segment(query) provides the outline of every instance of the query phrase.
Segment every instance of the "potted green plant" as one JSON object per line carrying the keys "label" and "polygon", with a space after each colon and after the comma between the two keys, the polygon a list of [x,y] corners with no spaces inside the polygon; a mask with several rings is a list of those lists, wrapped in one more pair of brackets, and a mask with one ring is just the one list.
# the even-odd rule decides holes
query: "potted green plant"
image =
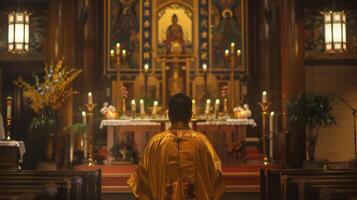
{"label": "potted green plant", "polygon": [[331,126],[336,123],[335,118],[331,113],[332,109],[331,101],[334,99],[331,95],[320,95],[309,93],[311,94],[302,93],[295,99],[291,101],[287,102],[287,109],[289,118],[289,122],[302,127],[306,128],[306,159],[310,161],[314,161],[315,156],[315,152],[317,140],[319,136],[319,132],[321,127]]}

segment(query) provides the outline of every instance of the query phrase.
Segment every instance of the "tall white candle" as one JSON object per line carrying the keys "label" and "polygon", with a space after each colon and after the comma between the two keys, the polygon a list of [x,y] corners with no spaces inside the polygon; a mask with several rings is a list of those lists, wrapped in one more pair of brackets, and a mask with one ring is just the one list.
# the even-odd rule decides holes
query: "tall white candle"
{"label": "tall white candle", "polygon": [[126,57],[126,50],[124,48],[122,51],[122,56],[125,57]]}
{"label": "tall white candle", "polygon": [[86,112],[84,111],[82,111],[82,122],[85,126],[87,123],[86,116]]}
{"label": "tall white candle", "polygon": [[275,113],[273,112],[270,113],[269,124],[269,128],[270,132],[273,132],[274,130],[274,125]]}
{"label": "tall white candle", "polygon": [[126,110],[126,101],[124,97],[123,100],[123,108],[122,106],[123,110],[123,114],[125,114]]}
{"label": "tall white candle", "polygon": [[146,114],[145,113],[144,100],[142,99],[140,99],[140,114],[142,115]]}
{"label": "tall white candle", "polygon": [[211,100],[209,99],[207,99],[206,102],[205,114],[209,114],[210,112],[210,106]]}
{"label": "tall white candle", "polygon": [[216,99],[215,102],[215,112],[218,113],[219,111],[220,100],[218,99]]}
{"label": "tall white candle", "polygon": [[224,113],[227,113],[228,111],[228,100],[226,97],[224,100]]}
{"label": "tall white candle", "polygon": [[274,140],[273,142],[274,136],[274,125],[275,113],[273,112],[270,113],[269,122],[269,127],[270,131],[269,138],[269,152],[270,158],[273,158],[274,154]]}
{"label": "tall white candle", "polygon": [[158,101],[155,100],[153,104],[153,106],[152,115],[156,115],[157,113],[157,111]]}
{"label": "tall white candle", "polygon": [[192,101],[192,114],[195,115],[196,115],[196,102],[194,98]]}
{"label": "tall white candle", "polygon": [[132,112],[136,112],[136,103],[134,99],[132,100],[131,101],[131,110]]}
{"label": "tall white candle", "polygon": [[116,43],[116,50],[115,52],[118,56],[120,53],[120,43]]}
{"label": "tall white candle", "polygon": [[88,92],[88,104],[93,104],[93,97],[92,92]]}
{"label": "tall white candle", "polygon": [[6,108],[7,108],[7,119],[11,119],[11,104],[8,104]]}
{"label": "tall white candle", "polygon": [[262,96],[262,103],[267,103],[268,102],[267,91],[263,91]]}

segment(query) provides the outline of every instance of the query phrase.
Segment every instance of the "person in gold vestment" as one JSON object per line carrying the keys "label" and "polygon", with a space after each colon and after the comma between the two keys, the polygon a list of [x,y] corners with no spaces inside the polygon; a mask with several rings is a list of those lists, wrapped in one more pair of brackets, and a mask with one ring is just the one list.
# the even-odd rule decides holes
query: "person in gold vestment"
{"label": "person in gold vestment", "polygon": [[136,197],[141,200],[213,200],[220,199],[224,192],[225,186],[222,175],[220,160],[206,136],[190,129],[189,124],[192,114],[192,102],[190,98],[184,94],[180,93],[170,98],[169,105],[169,118],[171,122],[171,126],[169,130],[158,134],[152,137],[148,142],[142,157],[136,169],[127,182]]}

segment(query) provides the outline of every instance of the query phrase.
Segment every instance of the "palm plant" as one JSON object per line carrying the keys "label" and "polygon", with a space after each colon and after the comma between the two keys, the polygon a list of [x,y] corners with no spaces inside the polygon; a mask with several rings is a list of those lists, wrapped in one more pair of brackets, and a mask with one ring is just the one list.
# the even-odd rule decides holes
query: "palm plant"
{"label": "palm plant", "polygon": [[287,102],[287,109],[289,118],[289,122],[299,126],[303,126],[306,130],[306,150],[307,160],[314,160],[315,151],[316,147],[316,143],[319,136],[319,131],[321,127],[331,126],[336,123],[335,118],[331,113],[332,109],[331,101],[334,99],[331,95],[322,95],[310,94],[302,93],[294,100]]}

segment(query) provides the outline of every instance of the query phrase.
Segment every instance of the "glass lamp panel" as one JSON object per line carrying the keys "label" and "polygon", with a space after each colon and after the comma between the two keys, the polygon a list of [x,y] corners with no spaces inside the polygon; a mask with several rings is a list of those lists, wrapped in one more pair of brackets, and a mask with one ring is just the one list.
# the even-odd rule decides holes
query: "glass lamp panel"
{"label": "glass lamp panel", "polygon": [[27,24],[26,23],[24,27],[25,29],[25,37],[24,40],[25,38],[25,43],[29,43],[29,25]]}
{"label": "glass lamp panel", "polygon": [[29,45],[27,44],[25,44],[25,51],[29,51]]}
{"label": "glass lamp panel", "polygon": [[15,46],[15,51],[22,51],[23,49],[23,44],[21,43],[18,44],[17,42]]}
{"label": "glass lamp panel", "polygon": [[325,26],[325,43],[332,43],[332,27],[330,23],[326,23]]}
{"label": "glass lamp panel", "polygon": [[346,42],[346,25],[344,22],[342,25],[342,36],[343,42],[347,43]]}
{"label": "glass lamp panel", "polygon": [[13,24],[14,22],[14,14],[10,13],[12,14],[9,14],[9,24]]}
{"label": "glass lamp panel", "polygon": [[16,23],[23,23],[24,21],[24,15],[21,11],[21,13],[16,13]]}
{"label": "glass lamp panel", "polygon": [[341,43],[334,43],[334,50],[337,51],[341,51],[342,50],[341,46],[342,48]]}
{"label": "glass lamp panel", "polygon": [[332,50],[332,46],[331,43],[327,43],[329,44],[326,44],[326,51],[331,51]]}
{"label": "glass lamp panel", "polygon": [[333,12],[333,21],[334,23],[339,22],[340,22],[342,17],[341,16],[341,12]]}
{"label": "glass lamp panel", "polygon": [[324,18],[325,24],[331,22],[331,13],[329,12],[325,12],[324,14]]}
{"label": "glass lamp panel", "polygon": [[24,41],[24,28],[23,24],[15,24],[15,42],[18,43],[23,43]]}
{"label": "glass lamp panel", "polygon": [[8,42],[9,44],[14,42],[14,24],[9,24],[8,31]]}
{"label": "glass lamp panel", "polygon": [[9,44],[8,46],[8,50],[11,51],[13,51],[14,47],[13,44]]}
{"label": "glass lamp panel", "polygon": [[25,13],[25,23],[27,23],[28,25],[29,21],[29,14]]}
{"label": "glass lamp panel", "polygon": [[342,28],[340,23],[334,23],[333,26],[333,42],[342,42]]}

